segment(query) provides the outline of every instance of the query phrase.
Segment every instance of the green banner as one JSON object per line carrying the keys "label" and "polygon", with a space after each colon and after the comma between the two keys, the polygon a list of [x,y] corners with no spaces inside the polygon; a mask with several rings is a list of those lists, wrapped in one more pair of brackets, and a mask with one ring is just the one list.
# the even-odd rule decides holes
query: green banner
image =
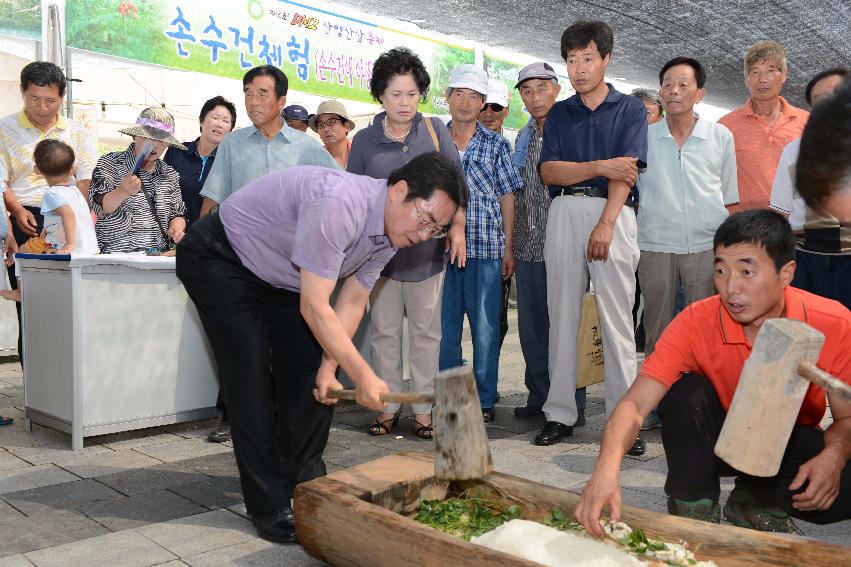
{"label": "green banner", "polygon": [[0,35],[7,35],[29,39],[41,39],[41,0],[0,0]]}
{"label": "green banner", "polygon": [[429,100],[420,107],[423,112],[446,114],[443,92],[450,71],[456,64],[474,61],[474,49],[444,43],[365,20],[334,13],[322,5],[310,6],[285,0],[232,0],[226,2],[212,2],[208,0],[73,0],[66,4],[67,43],[71,47],[169,67],[240,79],[251,66],[269,64],[282,68],[289,78],[290,88],[327,97],[370,102],[369,85],[373,63],[380,53],[396,46],[407,46],[417,53],[428,69],[432,80]]}

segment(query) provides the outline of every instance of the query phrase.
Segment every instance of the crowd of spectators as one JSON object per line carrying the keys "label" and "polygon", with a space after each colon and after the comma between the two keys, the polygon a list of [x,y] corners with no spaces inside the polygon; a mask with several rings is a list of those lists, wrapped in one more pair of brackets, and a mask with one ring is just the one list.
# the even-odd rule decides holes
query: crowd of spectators
{"label": "crowd of spectators", "polygon": [[[288,80],[276,66],[250,68],[242,80],[247,126],[237,129],[237,106],[219,95],[204,102],[199,114],[199,135],[192,142],[175,139],[175,118],[163,107],[149,107],[122,132],[132,139],[127,149],[98,156],[92,133],[59,113],[67,81],[57,66],[42,61],[26,65],[21,74],[22,111],[0,119],[0,170],[5,208],[1,231],[13,289],[18,287],[11,258],[15,251],[176,254],[180,273],[200,310],[212,309],[199,258],[208,258],[207,244],[226,242],[229,256],[209,257],[229,271],[240,262],[260,279],[232,284],[264,318],[280,311],[282,319],[265,324],[270,336],[302,343],[298,373],[273,368],[290,363],[273,351],[258,355],[259,366],[247,374],[219,355],[221,421],[208,435],[213,442],[233,440],[250,514],[265,518],[257,527],[278,542],[295,538],[275,531],[292,522],[287,489],[269,489],[274,483],[299,482],[325,473],[322,455],[331,413],[326,393],[338,364],[308,333],[298,332],[297,296],[281,295],[298,263],[255,239],[275,241],[269,215],[279,207],[281,218],[325,227],[306,210],[291,212],[290,196],[277,196],[274,187],[288,187],[311,203],[338,185],[340,191],[380,191],[359,176],[386,181],[389,191],[407,189],[416,211],[416,238],[393,242],[394,255],[371,240],[385,258],[379,275],[360,271],[360,288],[340,284],[335,292],[341,320],[360,322],[344,329],[389,391],[400,392],[407,372],[413,390],[431,393],[436,372],[465,364],[461,346],[464,316],[472,334],[472,364],[484,422],[497,419],[499,353],[508,327],[506,313],[512,278],[516,280],[519,336],[525,363],[526,403],[513,411],[518,418],[546,418],[534,444],[555,445],[585,424],[585,390],[577,388],[579,357],[577,340],[584,294],[593,291],[602,334],[607,434],[621,442],[610,454],[640,456],[646,451],[638,426],[661,427],[668,459],[689,460],[667,419],[682,431],[690,431],[666,394],[684,372],[693,391],[705,393],[714,373],[686,355],[684,322],[723,306],[720,334],[728,318],[748,345],[761,316],[729,289],[735,246],[752,246],[769,255],[789,302],[787,284],[851,306],[851,232],[834,195],[796,191],[796,162],[809,146],[800,140],[810,115],[780,95],[788,75],[784,47],[770,40],[751,46],[744,58],[744,81],[751,97],[715,124],[700,115],[698,107],[713,79],[698,59],[675,56],[658,70],[659,90],[638,89],[627,96],[605,80],[614,45],[613,29],[603,22],[576,22],[564,31],[560,48],[575,95],[556,103],[561,87],[553,66],[538,60],[519,71],[515,88],[529,117],[513,145],[502,135],[513,93],[478,66],[464,63],[451,70],[445,92],[451,121],[425,116],[417,108],[430,95],[431,77],[419,57],[404,46],[382,53],[373,65],[369,92],[382,109],[359,132],[341,100],[324,100],[313,114],[300,105],[287,105]],[[702,481],[707,491],[681,479],[668,482],[670,513],[717,521],[717,471]],[[788,499],[730,508],[742,526],[791,531]],[[815,74],[804,95],[813,108],[849,93],[846,68]],[[412,189],[430,166],[450,183],[462,180],[452,208]],[[605,506],[619,506],[596,469],[579,518],[588,526]],[[386,403],[366,430],[372,435],[388,435],[397,426],[402,407]],[[222,313],[201,313],[214,348],[234,342]],[[646,365],[638,379],[634,308],[643,295]],[[431,403],[413,404],[415,436],[433,438]],[[768,246],[784,240],[784,229],[796,236],[791,258]],[[245,348],[263,352],[266,338],[246,333]],[[830,521],[851,512],[847,487]],[[340,275],[356,243],[339,243]],[[845,407],[831,398],[834,420],[845,423]],[[250,322],[238,305],[226,313],[229,320]],[[851,363],[831,366],[845,380],[851,379]],[[222,241],[219,205],[226,213],[228,239]],[[750,269],[757,272],[761,256],[748,248]],[[807,296],[799,300],[817,310],[825,306]],[[439,214],[452,210],[451,223],[436,223]],[[694,464],[671,469],[693,477]],[[90,248],[84,231],[93,228],[97,242]],[[836,498],[806,509],[828,510]],[[622,399],[634,401],[632,414],[623,409]],[[730,405],[723,396],[713,417]],[[180,254],[185,234],[193,242]],[[821,446],[836,442],[828,431]]]}

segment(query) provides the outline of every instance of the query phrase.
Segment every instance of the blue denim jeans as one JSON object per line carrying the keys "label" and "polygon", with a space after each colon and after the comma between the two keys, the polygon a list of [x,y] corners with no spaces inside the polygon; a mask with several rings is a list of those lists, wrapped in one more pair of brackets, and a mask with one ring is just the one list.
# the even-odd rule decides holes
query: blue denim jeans
{"label": "blue denim jeans", "polygon": [[442,334],[440,346],[439,365],[440,371],[462,365],[461,339],[465,312],[469,321],[473,344],[473,367],[482,408],[492,408],[496,404],[499,355],[500,332],[501,278],[502,260],[468,259],[464,269],[449,265],[445,276],[441,312],[441,326]]}

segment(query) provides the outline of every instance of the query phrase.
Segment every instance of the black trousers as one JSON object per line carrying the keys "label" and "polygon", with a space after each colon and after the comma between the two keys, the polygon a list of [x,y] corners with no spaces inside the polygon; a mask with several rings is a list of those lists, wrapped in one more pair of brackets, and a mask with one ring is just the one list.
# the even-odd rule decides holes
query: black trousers
{"label": "black trousers", "polygon": [[247,510],[250,515],[270,513],[289,506],[294,484],[324,475],[326,470],[321,456],[327,442],[334,407],[318,404],[312,395],[317,370],[321,361],[322,349],[299,312],[300,294],[273,287],[245,268],[229,244],[218,214],[214,212],[193,224],[178,247],[176,263],[177,274],[196,306],[214,354],[230,420],[233,443]]}
{"label": "black trousers", "polygon": [[726,416],[714,387],[704,376],[686,373],[670,390],[659,405],[658,412],[662,420],[662,436],[668,467],[665,491],[669,497],[685,500],[708,498],[717,502],[720,496],[720,476],[737,476],[737,483],[748,483],[762,506],[772,506],[785,509],[794,516],[813,523],[828,523],[851,518],[851,466],[846,466],[842,472],[839,496],[830,509],[818,512],[800,512],[791,507],[792,492],[787,489],[798,472],[799,467],[824,449],[824,433],[814,426],[795,426],[777,475],[769,478],[754,477],[740,473],[715,456],[714,448]]}
{"label": "black trousers", "polygon": [[[30,238],[18,225],[15,217],[11,217],[11,223],[14,239],[19,246],[23,244]],[[40,235],[44,227],[44,217],[42,216],[40,207],[23,206],[34,216],[37,224],[37,233]],[[23,343],[21,329],[21,302],[15,302],[19,326],[18,347],[18,353],[22,365],[23,363]],[[7,267],[10,286],[13,290],[18,288],[18,284],[15,272],[15,265]]]}

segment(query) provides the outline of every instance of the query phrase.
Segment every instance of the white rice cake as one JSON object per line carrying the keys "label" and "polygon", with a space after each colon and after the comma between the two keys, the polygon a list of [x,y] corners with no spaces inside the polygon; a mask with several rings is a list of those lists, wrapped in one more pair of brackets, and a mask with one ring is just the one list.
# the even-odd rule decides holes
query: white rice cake
{"label": "white rice cake", "polygon": [[570,532],[564,532],[536,522],[516,519],[503,524],[494,530],[472,539],[473,543],[551,567],[630,567],[645,566],[648,564],[610,544]]}

